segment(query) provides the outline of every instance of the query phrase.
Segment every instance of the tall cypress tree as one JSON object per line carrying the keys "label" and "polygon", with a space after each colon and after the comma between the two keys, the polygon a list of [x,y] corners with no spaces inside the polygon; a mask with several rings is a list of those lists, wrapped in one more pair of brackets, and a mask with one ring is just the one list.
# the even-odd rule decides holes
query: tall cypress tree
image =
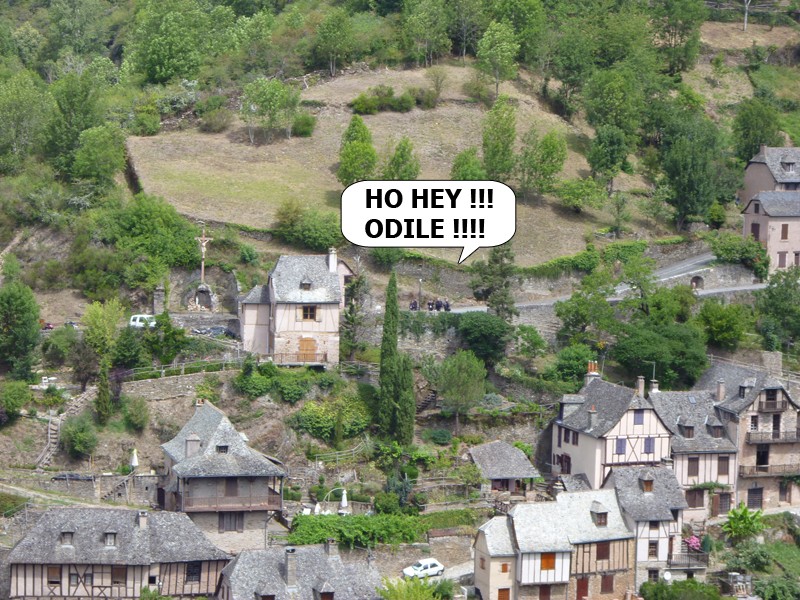
{"label": "tall cypress tree", "polygon": [[379,429],[384,435],[388,435],[392,430],[396,392],[395,388],[397,379],[395,373],[396,367],[399,312],[397,294],[396,274],[392,271],[386,291],[385,312],[381,345],[379,383],[380,390],[377,417]]}
{"label": "tall cypress tree", "polygon": [[395,374],[397,378],[396,399],[395,408],[396,406],[394,436],[400,444],[405,445],[411,444],[413,440],[416,409],[416,405],[413,387],[413,377],[411,360],[408,355],[403,354],[398,357],[398,367]]}

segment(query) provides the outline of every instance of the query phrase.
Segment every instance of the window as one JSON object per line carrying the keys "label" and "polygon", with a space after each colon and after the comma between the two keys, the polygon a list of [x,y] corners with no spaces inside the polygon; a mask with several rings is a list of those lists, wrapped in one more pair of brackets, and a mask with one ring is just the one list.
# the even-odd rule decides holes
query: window
{"label": "window", "polygon": [[654,454],[655,440],[653,437],[647,437],[644,441],[644,454]]}
{"label": "window", "polygon": [[275,600],[275,596],[274,594],[264,595],[263,594],[259,596],[259,600]]}
{"label": "window", "polygon": [[651,521],[653,520],[649,521],[649,527],[650,531],[657,531],[659,528],[660,522],[658,521]]}
{"label": "window", "polygon": [[687,475],[690,477],[697,477],[699,474],[699,457],[689,457],[687,467]]}
{"label": "window", "polygon": [[502,563],[501,566],[501,573],[508,573],[509,571],[509,563]]}
{"label": "window", "polygon": [[610,542],[597,542],[596,559],[598,560],[608,560],[610,557]]}
{"label": "window", "polygon": [[704,490],[700,489],[696,490],[686,490],[686,500],[689,508],[702,508],[704,505]]}
{"label": "window", "polygon": [[794,252],[794,265],[796,266],[800,266],[800,252]]}
{"label": "window", "polygon": [[334,592],[324,592],[320,594],[320,600],[334,600]]}
{"label": "window", "polygon": [[659,570],[657,569],[651,569],[649,570],[648,571],[648,581],[655,583],[659,582]]}
{"label": "window", "polygon": [[116,546],[116,533],[112,532],[107,532],[105,535],[105,545],[108,546]]}
{"label": "window", "polygon": [[307,291],[311,289],[311,283],[307,281],[303,281],[300,285],[300,289],[305,290]]}
{"label": "window", "polygon": [[60,585],[61,581],[61,566],[49,566],[47,569],[47,579],[48,585]]}
{"label": "window", "polygon": [[225,479],[225,497],[238,497],[238,479],[235,477],[229,477]]}
{"label": "window", "polygon": [[777,402],[778,398],[778,390],[776,389],[769,389],[765,390],[766,400],[766,401],[772,403]]}
{"label": "window", "polygon": [[750,423],[749,430],[752,431],[757,431],[759,423],[758,422],[758,416],[753,414],[750,418]]}
{"label": "window", "polygon": [[157,576],[153,575],[150,575],[148,578],[148,584],[151,586],[157,585]]}
{"label": "window", "polygon": [[652,540],[648,542],[648,559],[658,559],[658,544],[659,544],[657,540]]}
{"label": "window", "polygon": [[789,234],[789,225],[787,224],[782,224],[781,227],[781,240],[784,241],[788,240]]}
{"label": "window", "polygon": [[480,559],[480,568],[483,570],[485,570],[485,559],[486,558],[482,557]]}
{"label": "window", "polygon": [[626,438],[617,438],[615,446],[615,454],[620,455],[624,455],[626,452]]}
{"label": "window", "polygon": [[498,600],[510,600],[510,588],[500,588],[502,589],[498,589],[498,597],[497,595]]}
{"label": "window", "polygon": [[787,252],[778,252],[778,268],[785,268],[787,265]]}
{"label": "window", "polygon": [[745,398],[746,390],[745,386],[739,386],[739,388],[738,397],[741,399]]}
{"label": "window", "polygon": [[608,522],[608,513],[604,512],[595,513],[595,524],[599,527],[603,527],[607,526]]}
{"label": "window", "polygon": [[185,583],[199,583],[201,574],[201,562],[196,561],[186,563],[186,568]]}
{"label": "window", "polygon": [[91,573],[85,573],[84,576],[84,586],[87,587],[91,587],[93,584],[93,574]]}
{"label": "window", "polygon": [[643,425],[644,423],[644,409],[635,409],[634,412],[634,425]]}
{"label": "window", "polygon": [[79,582],[79,578],[77,573],[70,573],[69,576],[69,585],[72,586],[77,586]]}
{"label": "window", "polygon": [[648,479],[646,480],[642,480],[642,489],[643,491],[648,493],[653,491],[653,480]]}
{"label": "window", "polygon": [[302,308],[302,320],[308,320],[315,321],[317,317],[317,306],[305,306],[305,304]]}
{"label": "window", "polygon": [[216,448],[216,452],[219,453],[224,454],[228,453],[228,448],[230,448],[226,445],[217,445]]}
{"label": "window", "polygon": [[72,545],[73,541],[73,532],[62,532],[61,535],[61,544],[64,545]]}
{"label": "window", "polygon": [[753,205],[754,213],[756,214],[760,214],[760,204],[757,202],[756,201]]}
{"label": "window", "polygon": [[542,553],[541,558],[541,570],[555,570],[555,553]]}
{"label": "window", "polygon": [[557,432],[557,444],[559,448],[562,446],[562,434],[563,428],[559,425]]}
{"label": "window", "polygon": [[748,509],[754,510],[763,508],[763,488],[752,488],[747,490],[747,505]]}
{"label": "window", "polygon": [[694,427],[692,426],[685,426],[684,429],[683,436],[688,439],[692,439],[694,436]]}
{"label": "window", "polygon": [[112,566],[111,583],[113,585],[125,585],[127,578],[127,566]]}
{"label": "window", "polygon": [[578,435],[579,435],[577,431],[573,431],[572,434],[572,444],[577,446],[578,444]]}
{"label": "window", "polygon": [[716,426],[712,426],[711,431],[712,437],[717,439],[722,438],[722,426],[718,426],[714,425]]}
{"label": "window", "polygon": [[719,456],[718,459],[718,475],[722,476],[723,475],[729,475],[729,456]]}
{"label": "window", "polygon": [[609,594],[614,592],[614,575],[612,574],[602,575],[601,582],[601,594]]}

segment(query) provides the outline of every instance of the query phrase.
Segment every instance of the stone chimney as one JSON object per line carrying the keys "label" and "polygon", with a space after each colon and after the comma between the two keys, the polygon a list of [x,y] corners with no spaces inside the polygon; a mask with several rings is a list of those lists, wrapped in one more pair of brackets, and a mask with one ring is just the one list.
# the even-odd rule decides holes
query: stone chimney
{"label": "stone chimney", "polygon": [[338,556],[338,543],[336,539],[332,538],[327,538],[324,545],[326,553],[328,557],[334,557]]}
{"label": "stone chimney", "polygon": [[589,420],[589,425],[588,430],[592,430],[595,424],[596,420],[596,416],[597,412],[594,403],[589,410],[588,412]]}
{"label": "stone chimney", "polygon": [[584,378],[584,385],[588,384],[592,379],[601,377],[598,370],[598,365],[597,361],[588,361],[587,372]]}
{"label": "stone chimney", "polygon": [[673,459],[667,456],[663,456],[665,457],[662,457],[660,462],[662,467],[667,468],[671,470],[673,469],[674,465]]}
{"label": "stone chimney", "polygon": [[328,265],[330,273],[337,273],[338,261],[336,248],[330,247],[328,255]]}
{"label": "stone chimney", "polygon": [[655,393],[659,392],[658,384],[657,380],[654,379],[650,381],[650,393]]}
{"label": "stone chimney", "polygon": [[637,395],[641,397],[644,397],[645,393],[645,380],[644,376],[641,375],[637,377]]}
{"label": "stone chimney", "polygon": [[147,529],[148,521],[148,512],[143,510],[138,511],[138,516],[137,523],[139,528],[143,530]]}
{"label": "stone chimney", "polygon": [[185,443],[185,458],[189,458],[199,453],[201,446],[201,441],[199,437],[194,432],[186,438]]}
{"label": "stone chimney", "polygon": [[285,578],[287,587],[293,588],[297,586],[296,549],[291,547],[286,549],[285,554]]}
{"label": "stone chimney", "polygon": [[716,401],[719,403],[723,402],[725,398],[726,389],[725,388],[725,381],[721,379],[717,381],[716,394]]}

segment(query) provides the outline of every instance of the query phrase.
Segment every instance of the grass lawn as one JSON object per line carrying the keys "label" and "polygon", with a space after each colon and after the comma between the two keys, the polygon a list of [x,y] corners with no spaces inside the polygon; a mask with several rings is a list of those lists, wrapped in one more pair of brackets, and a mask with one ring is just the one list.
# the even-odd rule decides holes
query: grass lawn
{"label": "grass lawn", "polygon": [[800,573],[800,549],[795,544],[779,542],[765,543],[765,547],[772,558],[783,566],[788,573],[796,575]]}
{"label": "grass lawn", "polygon": [[763,65],[757,70],[750,75],[756,84],[767,88],[773,91],[778,98],[795,99],[800,98],[800,72],[797,68],[784,66],[770,65]]}

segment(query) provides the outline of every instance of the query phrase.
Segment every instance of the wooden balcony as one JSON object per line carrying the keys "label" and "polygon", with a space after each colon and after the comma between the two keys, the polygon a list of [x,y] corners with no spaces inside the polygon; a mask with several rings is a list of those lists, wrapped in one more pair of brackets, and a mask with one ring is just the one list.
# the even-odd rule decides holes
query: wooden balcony
{"label": "wooden balcony", "polygon": [[327,353],[302,353],[277,353],[267,355],[267,358],[272,360],[276,364],[286,366],[324,365],[328,363]]}
{"label": "wooden balcony", "polygon": [[671,554],[668,559],[668,565],[670,568],[689,569],[705,569],[708,567],[709,557],[707,553],[703,552],[681,552]]}
{"label": "wooden balcony", "polygon": [[788,403],[786,400],[767,400],[758,402],[758,412],[780,412],[786,410]]}
{"label": "wooden balcony", "polygon": [[282,500],[279,494],[272,493],[265,496],[252,496],[228,497],[224,496],[210,497],[183,497],[183,512],[235,511],[282,510]]}
{"label": "wooden balcony", "polygon": [[794,429],[796,430],[784,431],[758,432],[748,432],[746,435],[746,443],[753,444],[786,443],[800,443],[800,429]]}
{"label": "wooden balcony", "polygon": [[740,477],[757,477],[793,475],[800,475],[800,462],[799,464],[791,465],[786,464],[782,465],[740,465],[739,470]]}

